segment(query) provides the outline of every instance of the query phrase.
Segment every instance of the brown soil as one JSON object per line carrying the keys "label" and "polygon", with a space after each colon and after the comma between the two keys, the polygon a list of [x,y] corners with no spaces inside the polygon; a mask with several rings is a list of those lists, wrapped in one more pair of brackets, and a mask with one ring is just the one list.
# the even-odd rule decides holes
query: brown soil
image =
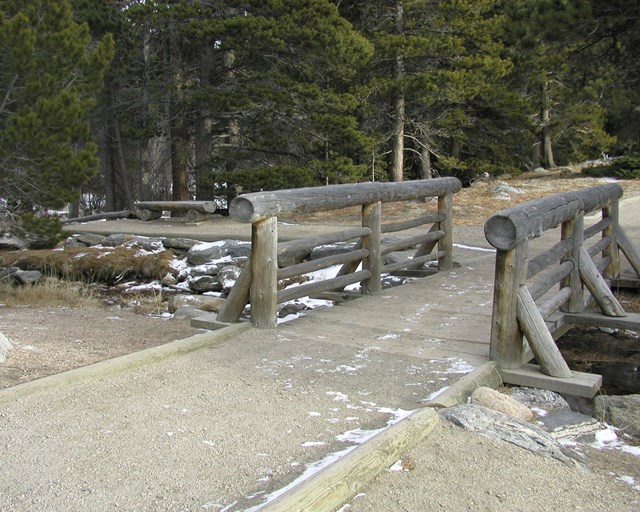
{"label": "brown soil", "polygon": [[0,389],[103,360],[109,359],[172,341],[186,338],[203,331],[189,327],[189,321],[135,313],[131,310],[114,307],[85,307],[79,308],[22,306],[18,307],[0,307],[0,332],[9,338],[15,347],[7,353],[6,361],[0,364]]}

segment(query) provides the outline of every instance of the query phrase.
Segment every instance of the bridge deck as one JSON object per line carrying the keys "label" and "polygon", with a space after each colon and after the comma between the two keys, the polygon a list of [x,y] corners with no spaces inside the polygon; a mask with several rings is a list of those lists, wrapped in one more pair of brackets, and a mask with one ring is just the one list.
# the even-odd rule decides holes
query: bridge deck
{"label": "bridge deck", "polygon": [[405,285],[385,290],[378,296],[367,296],[332,307],[319,309],[294,321],[279,325],[278,329],[289,338],[315,338],[327,342],[362,348],[371,348],[383,352],[429,360],[447,358],[464,360],[475,367],[488,361],[493,285],[493,259],[492,255],[463,265],[449,272],[441,272],[432,276],[415,280]]}

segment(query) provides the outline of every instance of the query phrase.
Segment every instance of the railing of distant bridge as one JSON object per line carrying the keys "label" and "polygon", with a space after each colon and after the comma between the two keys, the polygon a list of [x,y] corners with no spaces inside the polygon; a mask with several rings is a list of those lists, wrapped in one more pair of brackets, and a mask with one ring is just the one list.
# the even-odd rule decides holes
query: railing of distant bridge
{"label": "railing of distant bridge", "polygon": [[[251,256],[217,316],[219,323],[233,323],[239,320],[246,305],[250,303],[252,324],[260,328],[274,328],[277,323],[277,304],[301,297],[312,296],[341,289],[359,282],[361,294],[377,294],[381,292],[381,275],[405,269],[418,269],[433,261],[438,261],[438,270],[449,270],[452,265],[452,213],[453,195],[461,189],[461,182],[454,177],[391,183],[360,183],[253,193],[236,197],[230,204],[229,213],[235,221],[252,224],[252,245]],[[278,243],[278,215],[297,213],[301,214],[340,209],[361,205],[361,226],[313,237]],[[419,200],[437,196],[436,210],[413,219],[386,225],[382,223],[382,203]],[[315,247],[357,239],[352,251],[290,264],[283,263],[291,253],[308,252]],[[341,264],[341,269],[334,278],[279,290],[278,282]],[[388,244],[382,243],[382,234],[398,232],[430,224],[429,229],[422,234]],[[413,257],[405,261],[385,264],[384,256],[390,252],[410,249],[417,248]]]}

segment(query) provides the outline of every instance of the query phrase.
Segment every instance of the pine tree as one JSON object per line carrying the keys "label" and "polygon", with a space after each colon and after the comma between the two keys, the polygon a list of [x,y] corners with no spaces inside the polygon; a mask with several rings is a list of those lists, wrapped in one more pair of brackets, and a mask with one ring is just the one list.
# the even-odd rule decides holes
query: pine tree
{"label": "pine tree", "polygon": [[[501,20],[495,13],[495,0],[442,1],[428,0],[409,1],[393,0],[378,0],[374,2],[357,1],[339,2],[341,12],[374,43],[376,50],[372,60],[368,79],[363,85],[369,99],[366,124],[377,130],[381,146],[379,153],[388,155],[389,179],[396,182],[406,177],[427,177],[432,174],[431,157],[436,156],[440,170],[447,173],[463,169],[463,154],[468,152],[469,144],[468,133],[477,125],[476,112],[471,103],[485,95],[489,95],[496,81],[510,71],[510,62],[502,55],[503,49],[496,37]],[[406,159],[407,153],[415,156]]]}
{"label": "pine tree", "polygon": [[109,36],[93,46],[87,26],[78,24],[73,21],[69,3],[65,0],[0,0],[0,194],[11,206],[12,211],[28,214],[47,208],[58,208],[77,198],[80,187],[97,169],[96,146],[90,134],[88,116],[102,83],[103,73],[112,55],[113,41]]}

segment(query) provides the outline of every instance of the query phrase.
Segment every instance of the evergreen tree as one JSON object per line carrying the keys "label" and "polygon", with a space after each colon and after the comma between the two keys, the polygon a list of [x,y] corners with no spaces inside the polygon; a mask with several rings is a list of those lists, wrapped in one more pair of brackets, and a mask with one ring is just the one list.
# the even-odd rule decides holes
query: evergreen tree
{"label": "evergreen tree", "polygon": [[[380,152],[389,156],[389,178],[394,181],[402,180],[405,175],[427,177],[432,174],[431,157],[436,155],[440,171],[448,173],[463,170],[463,154],[469,151],[469,134],[478,123],[473,102],[491,94],[496,81],[509,71],[510,63],[502,54],[502,46],[495,37],[501,22],[495,11],[494,0],[419,1],[383,0],[365,2],[357,1],[339,2],[341,12],[374,43],[376,51],[372,60],[368,80],[363,86],[369,99],[366,124],[378,132],[381,145]],[[405,161],[407,151],[416,156]]]}
{"label": "evergreen tree", "polygon": [[0,0],[0,177],[1,195],[16,212],[30,214],[37,210],[62,207],[66,203],[77,198],[80,187],[97,169],[96,146],[90,134],[88,116],[102,83],[103,73],[112,55],[113,41],[107,36],[93,46],[87,26],[78,24],[73,21],[69,4],[66,0]]}

